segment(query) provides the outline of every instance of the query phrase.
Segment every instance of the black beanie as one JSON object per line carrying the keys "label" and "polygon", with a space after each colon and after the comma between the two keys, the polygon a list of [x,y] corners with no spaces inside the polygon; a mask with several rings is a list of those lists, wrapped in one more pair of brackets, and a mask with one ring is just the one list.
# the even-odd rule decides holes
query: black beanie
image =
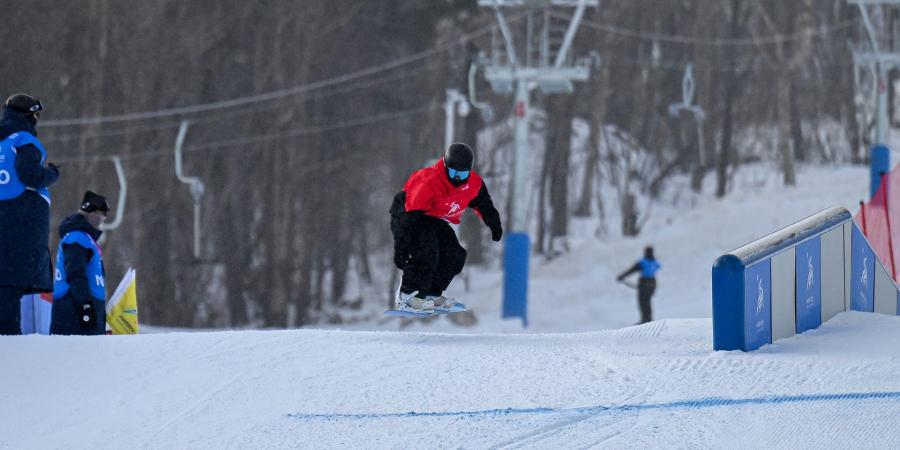
{"label": "black beanie", "polygon": [[28,94],[19,93],[11,96],[6,100],[5,105],[8,108],[18,112],[27,114],[42,111],[43,107],[40,101],[36,98]]}
{"label": "black beanie", "polygon": [[82,200],[80,210],[87,213],[96,211],[100,211],[106,214],[110,209],[107,201],[105,197],[90,191],[86,191]]}

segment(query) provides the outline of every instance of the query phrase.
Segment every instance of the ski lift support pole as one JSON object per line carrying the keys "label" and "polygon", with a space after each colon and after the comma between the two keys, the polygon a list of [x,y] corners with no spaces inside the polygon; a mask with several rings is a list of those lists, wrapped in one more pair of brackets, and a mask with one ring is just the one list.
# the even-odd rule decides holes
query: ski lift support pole
{"label": "ski lift support pole", "polygon": [[189,125],[188,120],[183,120],[180,126],[175,145],[175,169],[178,180],[185,184],[189,185],[191,194],[193,201],[194,221],[193,226],[194,230],[193,249],[193,254],[196,259],[200,259],[200,210],[201,200],[204,193],[204,186],[202,181],[197,177],[188,177],[183,174],[183,144]]}
{"label": "ski lift support pole", "polygon": [[[598,7],[600,0],[478,0],[478,5],[493,8],[505,45],[505,53],[501,53],[501,49],[492,47],[493,55],[484,59],[485,78],[490,82],[495,93],[514,94],[514,145],[509,203],[508,231],[505,235],[504,250],[504,283],[502,317],[507,318],[520,317],[524,326],[528,327],[527,310],[527,298],[530,249],[530,238],[528,232],[528,187],[531,180],[529,167],[533,154],[529,151],[530,91],[536,87],[548,94],[573,93],[573,81],[583,81],[589,78],[589,60],[571,62],[568,55],[586,6]],[[506,8],[534,8],[542,5],[546,11],[555,6],[575,8],[562,43],[553,59],[550,54],[550,21],[545,19],[542,30],[536,30],[530,16],[525,25],[525,40],[519,43],[526,50],[524,55],[517,54],[515,38],[523,38],[521,31],[514,33],[502,10]],[[543,53],[539,61],[532,61],[530,47],[535,42],[539,42]],[[470,68],[470,87],[475,73]]]}
{"label": "ski lift support pole", "polygon": [[857,5],[865,28],[869,43],[870,49],[859,46],[853,49],[854,64],[858,66],[863,64],[874,65],[875,78],[874,87],[876,98],[875,118],[876,122],[874,142],[870,150],[870,195],[874,196],[880,186],[881,180],[880,173],[890,171],[890,149],[887,144],[888,118],[888,110],[887,106],[888,98],[888,79],[887,74],[890,67],[895,69],[898,65],[898,52],[892,49],[890,42],[897,37],[890,34],[897,32],[890,27],[882,33],[888,33],[888,44],[884,49],[886,53],[882,51],[876,30],[871,21],[868,13],[867,6],[883,7],[889,5],[895,6],[900,4],[897,0],[850,0],[849,3]]}

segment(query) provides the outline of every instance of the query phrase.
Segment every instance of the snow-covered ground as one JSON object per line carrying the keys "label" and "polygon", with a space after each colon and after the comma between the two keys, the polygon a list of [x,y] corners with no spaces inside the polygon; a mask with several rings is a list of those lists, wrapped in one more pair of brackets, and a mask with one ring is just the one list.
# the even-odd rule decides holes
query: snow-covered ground
{"label": "snow-covered ground", "polygon": [[[371,320],[341,326],[343,330],[244,331],[89,337],[33,336],[0,337],[0,449],[87,448],[642,448],[898,448],[900,437],[900,317],[851,312],[838,315],[822,327],[749,353],[711,351],[710,268],[716,256],[827,207],[841,205],[854,209],[869,184],[865,167],[806,167],[799,172],[799,186],[786,189],[762,168],[741,171],[735,193],[720,201],[708,193],[658,204],[640,239],[594,238],[595,221],[575,222],[570,252],[551,261],[533,260],[530,301],[531,326],[524,330],[518,320],[500,320],[500,271],[469,268],[470,291],[459,281],[450,290],[466,299],[479,320],[473,327],[460,327],[444,317],[428,322],[381,317],[378,305],[370,305]],[[615,275],[634,262],[646,244],[654,244],[663,267],[654,303],[655,323],[626,327],[638,319],[633,291],[615,282]]]}
{"label": "snow-covered ground", "polygon": [[163,449],[376,448],[897,448],[900,436],[900,317],[851,312],[842,314],[817,329],[750,353],[711,351],[709,319],[670,319],[618,330],[562,334],[445,334],[317,330],[174,333],[127,337],[20,336],[0,338],[3,367],[0,374],[0,449],[142,448]]}

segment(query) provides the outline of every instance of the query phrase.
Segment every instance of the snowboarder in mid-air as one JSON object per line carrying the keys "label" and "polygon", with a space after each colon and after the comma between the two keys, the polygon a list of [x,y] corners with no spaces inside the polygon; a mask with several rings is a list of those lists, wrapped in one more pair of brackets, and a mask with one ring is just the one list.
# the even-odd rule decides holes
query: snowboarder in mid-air
{"label": "snowboarder in mid-air", "polygon": [[627,270],[619,275],[617,279],[621,282],[629,275],[636,272],[640,272],[640,276],[637,288],[638,301],[641,317],[639,324],[646,323],[652,321],[651,299],[656,289],[656,274],[661,266],[655,259],[653,247],[647,246],[644,251],[644,257]]}
{"label": "snowboarder in mid-air", "polygon": [[461,272],[468,253],[460,245],[454,231],[448,223],[459,224],[462,215],[467,207],[472,207],[490,229],[493,242],[500,241],[502,234],[500,218],[482,179],[474,170],[474,151],[463,143],[453,143],[446,151],[443,157],[433,165],[414,172],[407,181],[402,191],[396,194],[390,209],[391,229],[394,239],[394,264],[403,271],[402,281],[395,300],[397,309],[424,312],[453,310],[461,305],[456,299],[445,297],[443,293],[457,274]]}

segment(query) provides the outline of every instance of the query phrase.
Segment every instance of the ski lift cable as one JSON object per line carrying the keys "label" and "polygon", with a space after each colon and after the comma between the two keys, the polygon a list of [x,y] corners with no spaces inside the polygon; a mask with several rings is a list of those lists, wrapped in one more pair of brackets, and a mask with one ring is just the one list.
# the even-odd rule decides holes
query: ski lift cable
{"label": "ski lift cable", "polygon": [[[683,61],[652,61],[648,59],[617,57],[608,57],[603,64],[607,67],[628,67],[651,68],[657,70],[669,70],[681,72],[685,69],[685,65]],[[716,72],[729,72],[733,70],[733,66],[711,62],[704,62],[701,61],[693,63],[695,68]],[[827,64],[820,64],[820,67],[837,69],[852,68],[854,64],[829,63]],[[750,57],[743,60],[739,60],[736,65],[741,66],[754,63],[755,57]],[[764,71],[769,69],[753,68],[754,72]]]}
{"label": "ski lift cable", "polygon": [[[342,129],[368,125],[389,121],[408,116],[439,109],[434,103],[421,107],[352,120],[319,127],[305,127],[277,133],[272,133],[250,137],[238,140],[224,140],[184,146],[183,153],[193,153],[213,149],[234,147],[246,152],[248,144],[264,142],[284,138],[297,137]],[[171,148],[125,154],[120,156],[123,160],[134,159],[152,159],[171,155]],[[94,162],[109,159],[108,155],[94,154],[81,157],[63,157],[54,160],[60,163],[70,163],[86,161]],[[289,147],[278,147],[273,149],[267,147],[267,151],[282,149],[292,149]],[[213,151],[214,154],[229,150]]]}
{"label": "ski lift cable", "polygon": [[[767,45],[775,44],[813,37],[823,36],[850,28],[859,24],[859,19],[850,19],[830,25],[812,28],[786,35],[778,34],[758,39],[752,38],[704,38],[637,31],[616,26],[582,19],[582,25],[598,30],[620,35],[648,40],[668,42],[692,45],[725,46],[753,46],[762,44]],[[550,15],[566,18],[565,16],[555,12]]]}
{"label": "ski lift cable", "polygon": [[[451,49],[468,41],[489,33],[495,27],[491,25],[471,33],[464,34],[451,42],[438,45],[423,51],[350,73],[293,87],[250,96],[235,98],[209,103],[151,111],[104,116],[51,120],[41,123],[44,128],[79,125],[93,125],[98,124],[153,119],[211,111],[271,101],[338,85],[397,68],[429,57]],[[515,19],[523,17],[525,12],[516,15]]]}
{"label": "ski lift cable", "polygon": [[274,133],[234,140],[212,142],[191,146],[185,148],[185,152],[195,152],[209,149],[242,146],[249,144],[258,143],[278,139],[302,136],[341,129],[382,122],[410,115],[417,114],[439,108],[435,105],[428,105],[426,106],[397,112],[381,114],[365,118],[347,121],[332,125],[319,127],[307,127],[299,128],[278,133]]}
{"label": "ski lift cable", "polygon": [[[343,94],[365,88],[431,72],[445,65],[444,61],[427,65],[414,70],[406,71],[393,76],[374,79],[346,85],[338,89],[326,92],[321,92],[299,98],[305,101],[321,99]],[[92,130],[87,132],[69,134],[49,137],[41,141],[45,143],[61,142],[80,139],[86,136],[91,137],[102,137],[123,136],[138,133],[155,131],[179,127],[182,120],[172,120],[166,122],[109,131]],[[216,114],[208,117],[201,117],[191,120],[191,124],[205,124],[235,117],[260,113],[277,109],[295,107],[294,103],[286,103],[282,104],[265,104],[252,108],[243,108],[238,110]]]}

